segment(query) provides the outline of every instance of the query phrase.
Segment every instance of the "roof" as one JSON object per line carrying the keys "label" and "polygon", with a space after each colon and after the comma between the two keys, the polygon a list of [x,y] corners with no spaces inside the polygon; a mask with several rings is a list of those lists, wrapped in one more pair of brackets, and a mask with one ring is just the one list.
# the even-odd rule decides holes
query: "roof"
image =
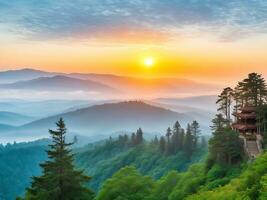
{"label": "roof", "polygon": [[253,124],[241,124],[235,123],[231,125],[233,126],[232,127],[236,129],[244,131],[247,130],[256,130],[257,128],[257,126]]}
{"label": "roof", "polygon": [[239,117],[245,119],[256,119],[256,113],[254,112],[250,113],[233,113],[234,116]]}
{"label": "roof", "polygon": [[256,112],[257,108],[254,106],[246,106],[242,108],[241,111],[244,112]]}

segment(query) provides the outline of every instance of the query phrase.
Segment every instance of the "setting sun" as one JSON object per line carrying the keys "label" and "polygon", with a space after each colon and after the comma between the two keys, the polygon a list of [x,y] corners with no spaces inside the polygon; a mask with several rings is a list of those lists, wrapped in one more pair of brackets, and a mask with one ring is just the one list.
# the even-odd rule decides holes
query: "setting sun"
{"label": "setting sun", "polygon": [[154,67],[153,66],[155,63],[155,61],[153,57],[148,57],[144,59],[144,65],[148,68]]}

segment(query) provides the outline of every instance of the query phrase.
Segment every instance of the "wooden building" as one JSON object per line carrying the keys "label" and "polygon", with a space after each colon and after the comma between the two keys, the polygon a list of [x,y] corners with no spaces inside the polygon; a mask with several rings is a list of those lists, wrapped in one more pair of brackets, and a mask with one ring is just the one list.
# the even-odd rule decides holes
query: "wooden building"
{"label": "wooden building", "polygon": [[240,112],[236,112],[233,114],[235,117],[235,121],[232,125],[232,128],[239,132],[240,134],[240,138],[242,138],[244,142],[244,148],[249,158],[254,158],[262,152],[262,138],[260,132],[258,131],[257,124],[257,118],[256,107],[250,106],[246,106],[242,108]]}

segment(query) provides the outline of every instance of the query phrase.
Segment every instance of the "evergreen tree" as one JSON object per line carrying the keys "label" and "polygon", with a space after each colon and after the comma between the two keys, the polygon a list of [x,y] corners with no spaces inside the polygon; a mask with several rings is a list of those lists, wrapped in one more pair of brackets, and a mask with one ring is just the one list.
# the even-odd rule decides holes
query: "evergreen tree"
{"label": "evergreen tree", "polygon": [[160,142],[159,149],[160,147],[160,152],[163,153],[165,152],[166,144],[165,138],[162,136],[160,138]]}
{"label": "evergreen tree", "polygon": [[188,124],[185,137],[184,146],[184,150],[188,158],[192,158],[191,157],[193,153],[194,147],[194,139],[192,133],[192,129],[190,125],[191,124]]}
{"label": "evergreen tree", "polygon": [[132,146],[135,146],[136,144],[136,134],[134,133],[132,133],[131,138],[131,142]]}
{"label": "evergreen tree", "polygon": [[219,111],[224,115],[225,119],[227,119],[230,123],[231,117],[231,108],[233,96],[233,89],[229,87],[226,88],[225,87],[219,96],[218,95],[218,99],[216,103],[217,104],[219,104],[218,112]]}
{"label": "evergreen tree", "polygon": [[212,124],[211,128],[213,131],[220,130],[228,126],[229,126],[229,124],[227,120],[223,118],[222,114],[217,114],[213,120],[212,119]]}
{"label": "evergreen tree", "polygon": [[194,148],[198,148],[197,147],[198,138],[199,138],[201,133],[200,128],[200,126],[198,122],[194,120],[191,125],[191,129],[193,137],[193,142]]}
{"label": "evergreen tree", "polygon": [[170,138],[172,134],[172,131],[170,127],[169,126],[166,132],[167,142],[169,143],[170,142]]}
{"label": "evergreen tree", "polygon": [[179,138],[179,134],[181,133],[173,132],[172,137],[171,135],[171,139],[172,153],[174,154],[178,152],[179,148],[179,141],[180,143]]}
{"label": "evergreen tree", "polygon": [[266,100],[267,93],[266,84],[264,78],[262,78],[262,76],[256,73],[250,73],[247,78],[240,82],[239,82],[237,87],[238,91],[236,92],[239,96],[243,105],[247,105],[256,106],[262,105]]}
{"label": "evergreen tree", "polygon": [[136,133],[136,145],[141,144],[143,141],[143,132],[141,128],[139,128]]}
{"label": "evergreen tree", "polygon": [[66,129],[65,124],[62,118],[56,123],[57,127],[57,131],[49,130],[52,138],[52,144],[48,146],[51,148],[47,152],[49,160],[44,163],[40,165],[43,170],[43,174],[39,177],[34,177],[31,187],[27,189],[26,198],[28,200],[77,200],[88,200],[93,199],[93,193],[87,188],[83,185],[90,180],[90,177],[84,175],[82,171],[75,170],[73,163],[74,159],[74,155],[71,153],[70,146],[74,143],[66,143],[65,137],[66,133]]}
{"label": "evergreen tree", "polygon": [[177,121],[176,121],[173,127],[173,132],[172,141],[174,148],[174,152],[176,153],[177,151],[182,149],[183,141],[183,136],[181,135],[182,133],[182,129],[180,123]]}
{"label": "evergreen tree", "polygon": [[172,135],[172,131],[170,127],[169,126],[166,132],[167,141],[166,145],[165,150],[166,155],[170,155],[172,152],[172,142],[171,144],[170,138]]}
{"label": "evergreen tree", "polygon": [[180,121],[176,121],[173,127],[173,131],[176,132],[180,132],[181,130],[181,126],[179,122]]}
{"label": "evergreen tree", "polygon": [[181,133],[180,131],[178,142],[179,140],[179,147],[178,145],[179,149],[179,150],[183,150],[184,148],[185,134],[185,130],[183,129],[181,129]]}
{"label": "evergreen tree", "polygon": [[205,137],[203,135],[201,138],[201,148],[206,148],[207,146],[207,142]]}
{"label": "evergreen tree", "polygon": [[231,165],[236,162],[239,162],[242,158],[243,151],[242,146],[242,144],[239,138],[239,134],[233,130],[229,127],[225,127],[225,128],[217,130],[213,132],[213,136],[209,141],[209,150],[211,158],[216,161],[216,163],[224,165]]}
{"label": "evergreen tree", "polygon": [[159,143],[158,137],[156,136],[155,135],[153,142],[154,145],[158,145]]}

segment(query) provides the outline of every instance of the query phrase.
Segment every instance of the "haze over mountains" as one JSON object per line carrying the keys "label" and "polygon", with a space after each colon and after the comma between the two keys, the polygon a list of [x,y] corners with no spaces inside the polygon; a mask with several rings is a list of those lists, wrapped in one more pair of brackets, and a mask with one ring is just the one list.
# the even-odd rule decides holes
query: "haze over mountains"
{"label": "haze over mountains", "polygon": [[34,120],[36,118],[28,116],[16,113],[10,112],[8,112],[0,111],[0,124],[13,125],[22,125],[26,123],[28,123]]}
{"label": "haze over mountains", "polygon": [[0,88],[9,89],[15,89],[19,90],[21,89],[31,90],[58,91],[78,91],[80,90],[85,91],[112,92],[116,92],[116,89],[114,89],[101,83],[99,83],[89,80],[83,80],[60,75],[55,75],[57,76],[49,77],[42,77],[31,80],[24,81],[20,81],[13,83],[6,84],[2,84],[1,83]]}
{"label": "haze over mountains", "polygon": [[111,134],[119,131],[132,132],[141,126],[144,131],[149,132],[164,133],[168,126],[172,126],[176,120],[179,120],[181,124],[185,125],[187,122],[191,122],[193,118],[185,114],[179,113],[173,111],[143,103],[143,102],[132,101],[130,102],[125,102],[97,105],[69,112],[56,115],[31,122],[22,126],[16,127],[12,130],[7,131],[7,135],[23,135],[26,137],[32,137],[36,136],[38,138],[47,137],[48,135],[47,131],[49,127],[52,128],[57,120],[62,116],[68,125],[68,129],[71,133],[76,134],[99,138],[103,136],[107,137]]}
{"label": "haze over mountains", "polygon": [[[48,128],[53,128],[55,122],[61,117],[65,119],[71,135],[79,135],[83,137],[88,137],[92,140],[96,141],[107,137],[113,134],[124,132],[130,133],[140,127],[147,133],[151,133],[151,137],[157,134],[164,134],[168,126],[172,126],[175,121],[179,120],[184,127],[189,123],[195,120],[199,121],[204,134],[209,133],[209,128],[210,122],[215,112],[216,95],[205,95],[197,96],[197,94],[213,93],[219,86],[183,79],[165,78],[151,79],[127,77],[103,74],[81,74],[77,73],[69,74],[39,71],[31,69],[13,70],[12,71],[0,72],[0,93],[3,97],[0,101],[0,140],[3,142],[18,140],[23,141],[31,140],[48,136]],[[178,97],[190,95],[194,94],[194,97]],[[134,101],[130,99],[141,99],[141,101]]]}
{"label": "haze over mountains", "polygon": [[[19,81],[24,81],[34,79],[41,77],[50,77],[55,75],[54,73],[46,72],[43,71],[26,68],[25,69],[17,70],[12,70],[4,71],[0,72],[0,83],[13,83]],[[57,73],[56,73],[57,75],[59,74]]]}
{"label": "haze over mountains", "polygon": [[184,96],[202,94],[209,94],[217,92],[221,87],[217,85],[197,82],[185,79],[167,78],[139,78],[102,74],[92,74],[94,73],[86,74],[74,73],[70,74],[53,72],[47,72],[30,69],[23,69],[21,70],[17,70],[0,72],[0,88],[4,89],[27,90],[61,91],[93,91],[105,95],[116,92],[117,97],[119,92],[121,98],[131,96],[132,98],[137,95],[140,96],[152,97],[167,96],[165,95]]}

